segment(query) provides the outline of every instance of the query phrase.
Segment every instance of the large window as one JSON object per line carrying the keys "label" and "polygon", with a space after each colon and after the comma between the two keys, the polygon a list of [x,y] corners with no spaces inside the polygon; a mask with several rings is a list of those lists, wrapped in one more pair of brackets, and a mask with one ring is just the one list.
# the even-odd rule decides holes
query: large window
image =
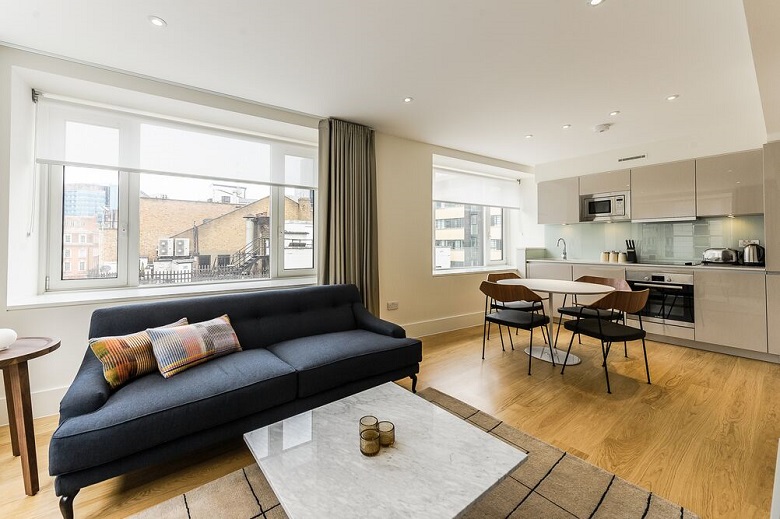
{"label": "large window", "polygon": [[479,172],[433,165],[433,218],[434,226],[433,262],[435,271],[466,269],[503,265],[507,263],[506,243],[510,232],[507,223],[510,219],[508,213],[519,208],[520,198],[518,183],[515,179],[486,175]]}
{"label": "large window", "polygon": [[315,261],[316,146],[195,125],[50,100],[40,100],[36,154],[47,185],[48,229],[46,286],[48,290],[222,282],[314,274]]}

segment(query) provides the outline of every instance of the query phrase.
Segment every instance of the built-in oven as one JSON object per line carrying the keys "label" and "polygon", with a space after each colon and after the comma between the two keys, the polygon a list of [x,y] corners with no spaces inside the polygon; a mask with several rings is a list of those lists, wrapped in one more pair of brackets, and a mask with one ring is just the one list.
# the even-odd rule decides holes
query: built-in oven
{"label": "built-in oven", "polygon": [[691,328],[694,328],[694,290],[693,275],[689,274],[639,271],[626,270],[626,280],[633,290],[649,289],[649,297],[646,306],[640,313],[644,321]]}
{"label": "built-in oven", "polygon": [[584,222],[597,221],[613,221],[630,220],[630,213],[629,192],[616,192],[614,193],[606,193],[595,195],[582,195],[580,198],[580,221]]}

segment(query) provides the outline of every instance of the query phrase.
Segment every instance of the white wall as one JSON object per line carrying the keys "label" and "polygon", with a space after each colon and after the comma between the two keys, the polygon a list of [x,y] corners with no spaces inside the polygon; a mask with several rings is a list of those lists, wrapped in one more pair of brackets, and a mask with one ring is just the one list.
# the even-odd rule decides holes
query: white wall
{"label": "white wall", "polygon": [[[181,115],[195,118],[198,107],[203,106],[300,125],[317,128],[317,118],[51,58],[0,46],[0,222],[0,326],[13,328],[22,336],[52,336],[61,338],[62,345],[59,350],[29,363],[34,416],[57,414],[59,401],[73,379],[87,348],[87,336],[90,316],[94,309],[119,303],[98,302],[42,307],[8,306],[9,299],[20,300],[36,291],[38,235],[26,235],[32,197],[29,173],[32,167],[31,126],[33,105],[30,101],[30,88],[52,83],[57,78],[69,78],[60,94],[93,98],[110,104],[112,89],[124,89],[170,99],[169,105]],[[484,273],[438,276],[432,275],[432,157],[434,153],[526,172],[530,168],[382,134],[377,134],[380,294],[382,308],[390,300],[400,301],[398,311],[382,310],[382,316],[406,327],[411,337],[480,323],[484,301],[477,287]],[[522,231],[512,236],[512,248],[523,246],[530,239],[543,243],[541,229],[535,229],[536,195],[534,181],[524,180],[522,186],[531,221],[523,221]],[[7,262],[9,246],[24,251],[10,270]],[[7,423],[5,400],[0,401],[0,423]],[[96,84],[101,85],[99,91],[88,90]],[[515,258],[514,251],[509,249],[509,258]],[[41,228],[38,216],[36,231]]]}
{"label": "white wall", "polygon": [[[419,336],[471,326],[482,322],[484,298],[477,288],[486,275],[482,272],[444,275],[433,275],[432,247],[433,233],[432,192],[432,154],[449,155],[476,162],[483,161],[492,162],[499,166],[520,171],[521,166],[504,163],[393,136],[378,134],[376,140],[378,194],[380,295],[381,317],[402,325],[410,336]],[[525,200],[533,200],[532,222],[524,225],[521,232],[515,232],[508,253],[510,260],[515,258],[514,249],[526,245],[525,240],[531,234],[536,244],[543,244],[543,233],[531,229],[536,227],[536,195],[534,182],[524,179],[521,184]],[[385,308],[388,301],[397,301],[400,309],[390,311]]]}

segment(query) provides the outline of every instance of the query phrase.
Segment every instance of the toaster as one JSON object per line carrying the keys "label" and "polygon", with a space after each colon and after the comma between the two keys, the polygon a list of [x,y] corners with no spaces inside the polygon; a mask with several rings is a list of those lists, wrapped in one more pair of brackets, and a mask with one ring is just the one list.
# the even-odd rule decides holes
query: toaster
{"label": "toaster", "polygon": [[728,248],[708,248],[703,253],[703,263],[716,263],[731,264],[738,263],[738,253],[736,250]]}

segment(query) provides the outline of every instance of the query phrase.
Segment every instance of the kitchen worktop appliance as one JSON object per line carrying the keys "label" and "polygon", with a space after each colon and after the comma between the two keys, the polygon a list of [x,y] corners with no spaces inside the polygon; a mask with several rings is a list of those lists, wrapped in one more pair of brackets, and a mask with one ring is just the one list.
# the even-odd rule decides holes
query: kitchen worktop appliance
{"label": "kitchen worktop appliance", "polygon": [[739,255],[736,250],[728,248],[709,248],[704,251],[702,258],[704,264],[737,264],[739,261]]}
{"label": "kitchen worktop appliance", "polygon": [[743,256],[743,264],[749,266],[765,266],[765,248],[757,244],[749,244],[744,247]]}

